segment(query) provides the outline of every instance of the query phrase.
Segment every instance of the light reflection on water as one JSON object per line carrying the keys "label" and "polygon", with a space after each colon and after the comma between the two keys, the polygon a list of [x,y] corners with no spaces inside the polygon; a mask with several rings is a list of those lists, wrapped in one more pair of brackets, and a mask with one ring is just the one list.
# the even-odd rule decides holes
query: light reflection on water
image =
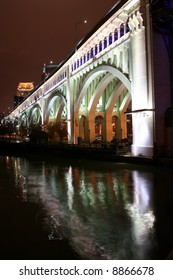
{"label": "light reflection on water", "polygon": [[50,228],[49,239],[56,239],[67,238],[70,242],[73,248],[80,254],[81,258],[98,259],[149,259],[154,257],[157,244],[154,227],[155,220],[153,196],[153,173],[145,170],[139,170],[131,168],[127,166],[110,163],[108,164],[93,162],[66,162],[58,161],[54,162],[22,159],[18,158],[11,158],[13,165],[16,183],[17,188],[20,190],[21,200],[26,200],[42,204],[46,213],[44,222],[46,227]]}

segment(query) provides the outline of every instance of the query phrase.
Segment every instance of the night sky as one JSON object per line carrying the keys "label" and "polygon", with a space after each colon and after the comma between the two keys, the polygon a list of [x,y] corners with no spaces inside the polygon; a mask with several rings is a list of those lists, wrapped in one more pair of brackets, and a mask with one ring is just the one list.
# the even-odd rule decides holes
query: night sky
{"label": "night sky", "polygon": [[108,0],[104,1],[96,0],[72,0],[65,1],[61,0],[6,0],[0,2],[0,66],[1,70],[0,81],[0,112],[7,112],[9,107],[13,110],[13,97],[16,93],[16,90],[19,82],[34,82],[35,87],[41,80],[42,68],[44,63],[49,63],[50,60],[58,64],[70,54],[75,45],[75,23],[87,19],[87,24],[77,24],[77,36],[78,42],[114,5],[117,0]]}

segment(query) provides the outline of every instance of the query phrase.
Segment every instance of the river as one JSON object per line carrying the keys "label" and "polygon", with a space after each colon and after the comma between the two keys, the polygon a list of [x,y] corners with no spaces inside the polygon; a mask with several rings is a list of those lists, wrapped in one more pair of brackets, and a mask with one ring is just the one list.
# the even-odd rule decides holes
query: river
{"label": "river", "polygon": [[100,259],[139,260],[165,259],[173,247],[173,172],[172,168],[128,164],[79,159],[33,157],[23,158],[18,157],[0,156],[0,217],[1,221],[0,240],[0,259]]}

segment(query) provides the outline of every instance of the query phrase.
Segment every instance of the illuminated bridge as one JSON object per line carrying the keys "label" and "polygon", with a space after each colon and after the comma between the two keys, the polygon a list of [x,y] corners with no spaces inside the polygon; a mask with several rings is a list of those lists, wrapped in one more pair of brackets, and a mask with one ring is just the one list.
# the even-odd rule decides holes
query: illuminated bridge
{"label": "illuminated bridge", "polygon": [[[77,143],[80,137],[86,144],[98,138],[105,142],[109,142],[114,138],[120,139],[127,138],[132,138],[132,155],[153,156],[153,148],[156,143],[160,147],[165,145],[165,136],[164,115],[167,108],[171,106],[171,102],[169,93],[170,89],[169,70],[169,61],[166,48],[159,32],[153,30],[150,1],[144,0],[136,0],[122,1],[118,0],[115,5],[85,37],[80,41],[70,55],[57,67],[56,71],[47,78],[39,85],[30,94],[8,117],[21,128],[25,128],[29,131],[34,127],[40,126],[46,131],[57,124],[67,129],[68,143]],[[163,58],[165,69],[161,66]],[[158,50],[157,60],[155,54]]]}

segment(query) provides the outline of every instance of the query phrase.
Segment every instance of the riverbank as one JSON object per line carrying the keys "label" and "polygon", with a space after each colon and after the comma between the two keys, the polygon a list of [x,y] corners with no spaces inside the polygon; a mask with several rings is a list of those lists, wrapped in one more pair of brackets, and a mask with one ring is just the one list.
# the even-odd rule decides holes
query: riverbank
{"label": "riverbank", "polygon": [[108,147],[105,145],[100,146],[96,145],[87,145],[89,146],[80,145],[55,143],[41,144],[35,144],[28,142],[22,142],[18,143],[14,142],[0,142],[0,155],[14,156],[25,157],[29,157],[35,155],[49,156],[56,157],[62,157],[83,158],[95,160],[107,161],[129,163],[136,164],[155,165],[164,166],[168,166],[173,167],[173,158],[165,157],[158,157],[154,159],[149,157],[139,156],[134,156],[129,153],[126,148],[124,151],[123,149],[119,150],[115,147]]}

